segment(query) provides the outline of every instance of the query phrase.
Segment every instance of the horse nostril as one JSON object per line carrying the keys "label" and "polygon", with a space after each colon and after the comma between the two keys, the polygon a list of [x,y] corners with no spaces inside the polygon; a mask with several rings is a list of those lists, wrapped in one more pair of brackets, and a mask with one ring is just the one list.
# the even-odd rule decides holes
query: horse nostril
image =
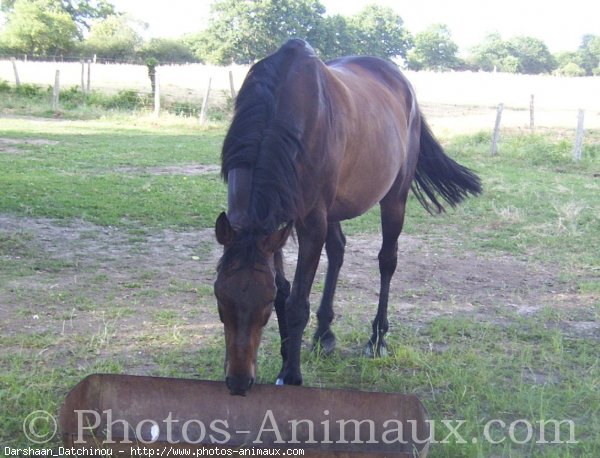
{"label": "horse nostril", "polygon": [[238,395],[245,396],[248,391],[254,384],[254,379],[250,377],[226,377],[226,385],[229,390],[231,395]]}

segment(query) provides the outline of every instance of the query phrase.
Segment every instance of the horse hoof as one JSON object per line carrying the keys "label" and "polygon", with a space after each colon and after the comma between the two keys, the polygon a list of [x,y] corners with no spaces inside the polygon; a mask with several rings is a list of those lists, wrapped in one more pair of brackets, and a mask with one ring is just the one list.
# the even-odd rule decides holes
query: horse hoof
{"label": "horse hoof", "polygon": [[369,341],[365,347],[364,353],[367,358],[385,357],[388,355],[387,346],[385,343],[379,343],[379,345],[375,345]]}
{"label": "horse hoof", "polygon": [[318,354],[318,355],[329,356],[335,351],[336,345],[336,340],[335,336],[331,333],[325,337],[318,339],[314,340],[312,348],[312,352]]}
{"label": "horse hoof", "polygon": [[276,386],[291,385],[302,385],[302,376],[299,371],[294,375],[288,372],[280,373],[277,378],[275,384]]}

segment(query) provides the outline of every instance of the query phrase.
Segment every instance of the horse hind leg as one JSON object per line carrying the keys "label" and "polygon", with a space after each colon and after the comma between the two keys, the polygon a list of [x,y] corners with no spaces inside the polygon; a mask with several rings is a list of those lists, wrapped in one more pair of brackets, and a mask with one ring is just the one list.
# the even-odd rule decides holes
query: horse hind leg
{"label": "horse hind leg", "polygon": [[407,196],[407,192],[400,195],[389,194],[380,202],[382,233],[382,245],[378,256],[380,273],[380,292],[377,312],[372,324],[372,334],[365,348],[365,354],[369,357],[385,356],[387,352],[387,345],[384,337],[390,327],[387,316],[390,284],[397,265],[398,238],[402,230]]}
{"label": "horse hind leg", "polygon": [[328,224],[328,228],[325,247],[328,259],[328,264],[323,295],[317,312],[318,326],[313,338],[313,351],[318,351],[325,355],[329,355],[335,350],[336,342],[336,338],[330,327],[334,317],[333,306],[333,301],[340,270],[343,263],[346,239],[343,233],[339,222]]}

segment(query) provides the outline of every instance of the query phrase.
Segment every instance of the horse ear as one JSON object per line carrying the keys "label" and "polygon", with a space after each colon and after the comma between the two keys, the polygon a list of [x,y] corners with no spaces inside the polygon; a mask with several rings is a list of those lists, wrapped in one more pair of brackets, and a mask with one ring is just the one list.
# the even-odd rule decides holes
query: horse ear
{"label": "horse ear", "polygon": [[285,244],[288,238],[292,231],[293,227],[293,223],[291,222],[282,228],[274,232],[265,238],[262,242],[262,246],[264,250],[270,253],[273,253],[281,249]]}
{"label": "horse ear", "polygon": [[235,232],[230,223],[225,212],[222,212],[219,216],[216,221],[215,228],[215,232],[217,240],[221,245],[230,245],[233,241],[235,236]]}

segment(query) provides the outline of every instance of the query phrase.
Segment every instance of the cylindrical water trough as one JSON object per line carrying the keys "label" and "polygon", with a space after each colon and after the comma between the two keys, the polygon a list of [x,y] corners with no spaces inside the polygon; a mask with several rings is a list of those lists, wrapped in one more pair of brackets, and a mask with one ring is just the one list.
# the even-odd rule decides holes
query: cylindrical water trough
{"label": "cylindrical water trough", "polygon": [[60,413],[60,424],[64,445],[70,448],[107,448],[119,456],[170,456],[188,453],[192,456],[247,455],[268,450],[272,454],[320,457],[426,457],[430,433],[426,411],[416,396],[399,394],[312,388],[291,386],[255,385],[246,397],[231,396],[223,382],[135,376],[93,374],[81,381],[67,396]]}

